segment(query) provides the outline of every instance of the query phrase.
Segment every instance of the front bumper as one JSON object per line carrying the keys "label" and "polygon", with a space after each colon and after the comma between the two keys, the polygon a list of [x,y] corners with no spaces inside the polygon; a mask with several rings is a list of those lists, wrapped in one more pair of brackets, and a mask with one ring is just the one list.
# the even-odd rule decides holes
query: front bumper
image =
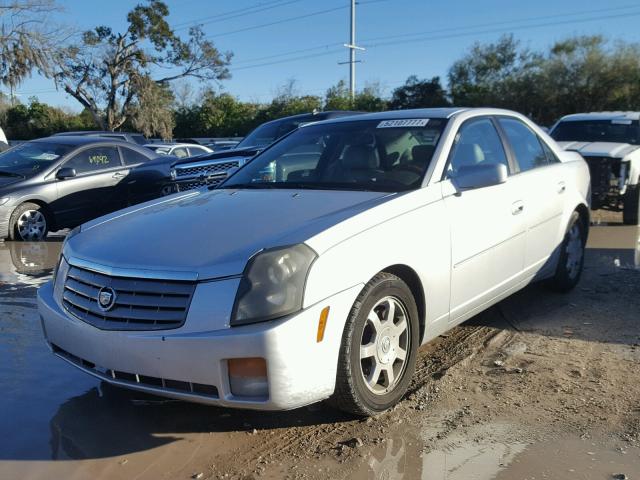
{"label": "front bumper", "polygon": [[[52,283],[47,283],[38,290],[38,304],[45,336],[54,353],[84,371],[112,384],[173,398],[221,406],[265,410],[283,410],[296,408],[328,398],[334,392],[338,354],[344,325],[352,305],[362,286],[355,286],[285,319],[238,327],[229,327],[225,320],[230,312],[219,305],[232,304],[222,298],[236,292],[238,279],[197,285],[205,289],[215,289],[218,298],[211,298],[211,292],[197,290],[184,325],[174,330],[152,331],[107,331],[96,328],[70,315],[54,300]],[[267,365],[268,397],[241,397],[232,395],[227,367],[227,359],[263,357]],[[318,343],[316,337],[320,312],[326,305],[331,307],[323,341]],[[207,299],[211,308],[202,303]]]}

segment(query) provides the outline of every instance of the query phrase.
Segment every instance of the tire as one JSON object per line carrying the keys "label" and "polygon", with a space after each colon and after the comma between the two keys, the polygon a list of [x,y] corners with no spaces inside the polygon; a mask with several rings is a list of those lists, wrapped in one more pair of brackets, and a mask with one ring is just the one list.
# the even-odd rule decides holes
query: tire
{"label": "tire", "polygon": [[45,240],[49,230],[49,220],[46,212],[41,205],[29,202],[20,205],[15,209],[10,218],[9,227],[9,239],[19,241],[40,241]]}
{"label": "tire", "polygon": [[639,225],[640,209],[640,189],[639,185],[628,185],[624,198],[623,219],[623,223],[629,225]]}
{"label": "tire", "polygon": [[[394,275],[383,272],[376,275],[364,288],[354,303],[346,323],[340,349],[335,392],[329,402],[339,409],[360,416],[371,416],[387,410],[401,400],[409,385],[415,368],[416,357],[419,344],[419,328],[417,307],[410,289],[401,279]],[[394,308],[393,325],[389,324],[388,316],[392,304]]]}
{"label": "tire", "polygon": [[578,212],[574,211],[571,217],[562,243],[560,247],[560,256],[555,274],[548,282],[548,286],[553,290],[558,292],[565,293],[573,289],[579,281],[581,276],[584,264],[584,255],[587,233],[584,224]]}

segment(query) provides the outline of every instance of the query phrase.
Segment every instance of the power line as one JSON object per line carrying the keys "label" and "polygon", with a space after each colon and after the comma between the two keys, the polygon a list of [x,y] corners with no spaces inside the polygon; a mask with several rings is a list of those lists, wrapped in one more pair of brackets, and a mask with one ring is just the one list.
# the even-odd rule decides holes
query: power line
{"label": "power line", "polygon": [[203,25],[215,23],[249,15],[284,6],[302,1],[303,0],[290,0],[286,1],[282,0],[278,0],[255,5],[231,11],[221,14],[205,17],[199,19],[186,22],[180,22],[174,26],[176,31],[183,30],[192,26],[199,25]]}
{"label": "power line", "polygon": [[215,38],[219,37],[247,31],[281,24],[286,23],[300,19],[321,15],[344,9],[349,8],[346,4],[345,6],[336,7],[329,9],[322,10],[283,19],[271,22],[238,29],[208,36],[208,38]]}
{"label": "power line", "polygon": [[369,44],[364,44],[369,48],[376,48],[384,46],[389,46],[410,43],[418,43],[444,39],[454,38],[492,33],[498,33],[508,31],[514,31],[541,28],[552,26],[581,23],[624,17],[632,17],[639,16],[640,12],[627,12],[627,13],[612,15],[562,21],[541,23],[530,25],[525,25],[514,28],[504,28],[492,29],[469,32],[463,32],[455,34],[422,37],[409,40],[401,40]]}
{"label": "power line", "polygon": [[[522,30],[537,28],[542,28],[548,26],[563,25],[575,23],[582,23],[614,18],[639,16],[640,12],[627,12],[627,13],[561,21],[557,22],[549,22],[520,26],[514,29],[507,27],[496,29],[455,33],[447,35],[435,35],[408,40],[402,40],[390,42],[383,42],[375,44],[364,44],[369,48],[374,48],[394,45],[403,43],[424,42],[436,40],[491,33]],[[231,67],[231,71],[243,70],[315,58],[341,52],[341,48],[315,54],[298,56],[275,61],[263,62],[243,66],[236,68]],[[301,53],[308,51],[335,46],[341,44],[327,44],[327,45],[285,52],[262,58],[265,59],[284,56],[296,53]],[[411,35],[430,35],[434,31],[421,33],[417,32]],[[460,28],[472,29],[481,27],[476,25]],[[506,22],[495,22],[503,25]],[[539,18],[533,18],[532,21],[539,20]],[[563,14],[560,16],[566,16],[569,14]],[[377,39],[382,39],[386,37],[380,37]],[[257,61],[261,59],[253,59]]]}
{"label": "power line", "polygon": [[362,41],[366,42],[398,38],[410,37],[420,35],[440,33],[451,32],[453,31],[487,27],[524,22],[528,22],[573,16],[582,16],[595,13],[610,12],[629,9],[638,8],[638,4],[634,4],[613,8],[607,8],[568,13],[535,17],[527,17],[503,21],[478,24],[427,31],[391,35],[369,38]]}

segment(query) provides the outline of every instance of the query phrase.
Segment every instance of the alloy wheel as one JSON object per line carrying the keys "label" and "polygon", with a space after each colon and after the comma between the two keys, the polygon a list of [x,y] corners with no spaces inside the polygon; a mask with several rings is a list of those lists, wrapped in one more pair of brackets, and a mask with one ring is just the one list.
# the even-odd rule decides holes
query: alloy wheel
{"label": "alloy wheel", "polygon": [[19,234],[22,240],[27,241],[38,241],[43,239],[46,234],[47,228],[46,218],[43,213],[37,210],[26,210],[19,217],[16,225]]}
{"label": "alloy wheel", "polygon": [[569,232],[569,236],[566,248],[566,266],[569,277],[573,279],[579,274],[581,264],[584,253],[584,249],[580,227],[577,222],[574,223]]}
{"label": "alloy wheel", "polygon": [[383,395],[393,390],[403,376],[410,343],[410,326],[406,309],[398,298],[389,296],[379,300],[368,314],[360,345],[360,358],[361,374],[368,389],[376,395]]}

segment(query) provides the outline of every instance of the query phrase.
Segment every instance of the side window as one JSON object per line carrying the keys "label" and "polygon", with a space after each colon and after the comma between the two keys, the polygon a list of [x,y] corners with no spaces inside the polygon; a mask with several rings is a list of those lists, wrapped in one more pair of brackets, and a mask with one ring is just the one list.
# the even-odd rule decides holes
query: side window
{"label": "side window", "polygon": [[173,150],[172,155],[173,155],[179,158],[184,158],[189,156],[186,148],[182,147],[178,147]]}
{"label": "side window", "polygon": [[65,163],[64,167],[74,168],[78,174],[89,173],[121,166],[120,158],[117,147],[97,147],[87,149],[79,153]]}
{"label": "side window", "polygon": [[547,158],[548,163],[551,164],[555,163],[559,163],[560,161],[555,154],[551,149],[543,140],[539,140],[542,146]]}
{"label": "side window", "polygon": [[499,118],[499,122],[503,129],[510,143],[521,171],[526,171],[549,164],[549,161],[540,141],[535,133],[521,121],[510,118]]}
{"label": "side window", "polygon": [[200,155],[206,152],[205,151],[205,150],[201,148],[197,147],[189,147],[189,152],[190,156]]}
{"label": "side window", "polygon": [[447,176],[454,179],[461,167],[474,165],[483,163],[490,164],[503,164],[509,169],[508,161],[506,155],[502,142],[499,135],[490,119],[484,119],[476,120],[463,124],[457,134],[450,159]]}
{"label": "side window", "polygon": [[119,147],[123,158],[124,165],[135,165],[146,162],[150,159],[141,153],[132,149],[124,147]]}

